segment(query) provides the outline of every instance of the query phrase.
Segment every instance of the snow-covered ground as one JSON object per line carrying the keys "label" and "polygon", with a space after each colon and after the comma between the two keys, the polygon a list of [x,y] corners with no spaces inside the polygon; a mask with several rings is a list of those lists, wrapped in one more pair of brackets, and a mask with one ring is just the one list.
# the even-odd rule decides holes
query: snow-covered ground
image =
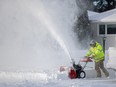
{"label": "snow-covered ground", "polygon": [[0,72],[0,87],[116,87],[116,78],[112,78],[106,79],[108,78],[97,79],[93,78],[77,79],[70,79],[68,78],[66,73],[55,72],[51,72],[46,71],[42,72]]}

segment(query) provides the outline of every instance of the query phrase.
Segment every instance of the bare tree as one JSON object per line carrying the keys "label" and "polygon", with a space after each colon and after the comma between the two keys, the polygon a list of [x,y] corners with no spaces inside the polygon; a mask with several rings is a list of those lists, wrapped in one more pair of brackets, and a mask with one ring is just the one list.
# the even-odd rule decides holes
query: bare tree
{"label": "bare tree", "polygon": [[76,32],[78,38],[78,42],[80,42],[83,48],[87,47],[87,43],[88,43],[91,36],[91,32],[92,33],[90,28],[90,24],[88,19],[87,10],[92,10],[93,9],[93,5],[91,0],[76,0],[77,5],[79,9],[79,14],[77,16],[77,21],[75,23],[74,28],[74,32]]}
{"label": "bare tree", "polygon": [[94,11],[98,12],[102,12],[116,8],[116,0],[93,0],[93,3],[95,7]]}

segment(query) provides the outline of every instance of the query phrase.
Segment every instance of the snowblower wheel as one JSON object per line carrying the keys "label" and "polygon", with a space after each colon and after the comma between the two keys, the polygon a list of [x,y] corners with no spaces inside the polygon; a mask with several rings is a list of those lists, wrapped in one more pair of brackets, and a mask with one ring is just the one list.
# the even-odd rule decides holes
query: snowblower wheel
{"label": "snowblower wheel", "polygon": [[86,75],[85,71],[80,71],[79,74],[78,78],[82,78],[82,79],[86,77]]}

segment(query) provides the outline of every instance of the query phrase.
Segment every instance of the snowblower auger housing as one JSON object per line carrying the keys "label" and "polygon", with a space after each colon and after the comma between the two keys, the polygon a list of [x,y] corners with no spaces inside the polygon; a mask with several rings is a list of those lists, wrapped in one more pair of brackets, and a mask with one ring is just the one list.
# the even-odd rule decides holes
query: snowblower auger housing
{"label": "snowblower auger housing", "polygon": [[86,74],[84,70],[83,72],[83,67],[81,65],[77,64],[78,65],[74,64],[72,65],[74,66],[70,69],[69,74],[69,78],[73,79],[80,78],[85,78],[86,76]]}
{"label": "snowblower auger housing", "polygon": [[[75,64],[75,62],[73,62],[73,67],[71,67],[71,69],[69,71],[69,78],[74,79],[78,78],[82,78],[82,79],[86,77],[86,73],[85,73],[84,69],[86,66],[88,62],[92,62],[92,60],[87,58],[83,58],[85,59],[80,60],[78,64]],[[85,65],[82,67],[80,64],[80,62],[85,62]]]}

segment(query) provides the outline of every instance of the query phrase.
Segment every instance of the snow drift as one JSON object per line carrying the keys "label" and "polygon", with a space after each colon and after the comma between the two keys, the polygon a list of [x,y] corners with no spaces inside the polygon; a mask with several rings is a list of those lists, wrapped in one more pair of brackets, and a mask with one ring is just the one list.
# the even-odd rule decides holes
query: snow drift
{"label": "snow drift", "polygon": [[107,68],[108,68],[112,69],[116,71],[116,62],[115,64],[116,58],[116,48],[114,47],[110,47],[108,50],[108,59]]}

